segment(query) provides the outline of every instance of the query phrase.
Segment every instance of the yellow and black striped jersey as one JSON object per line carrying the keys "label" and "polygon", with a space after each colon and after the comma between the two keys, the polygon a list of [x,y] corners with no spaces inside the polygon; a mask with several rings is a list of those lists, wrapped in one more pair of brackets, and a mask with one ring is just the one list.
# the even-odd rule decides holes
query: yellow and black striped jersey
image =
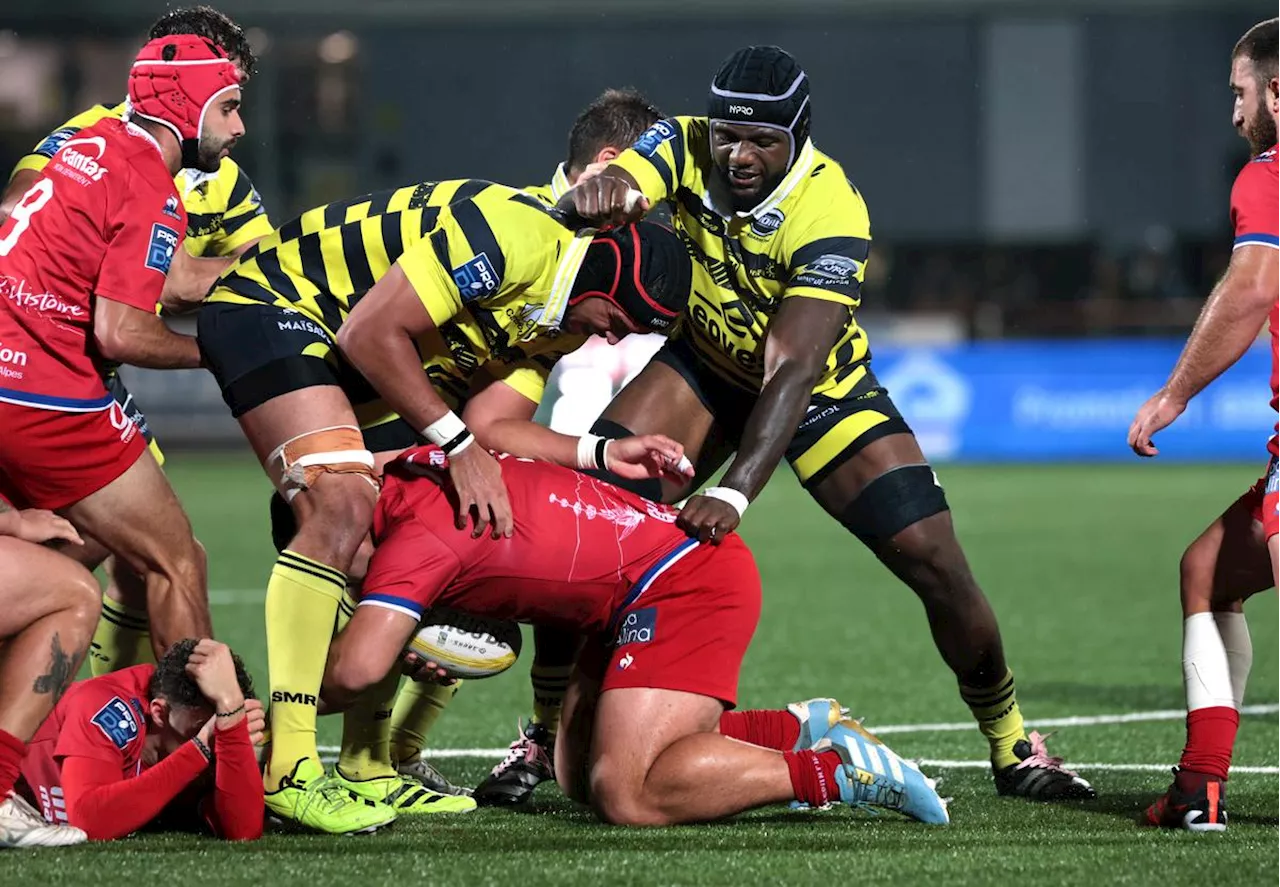
{"label": "yellow and black striped jersey", "polygon": [[683,324],[700,354],[726,379],[752,392],[761,388],[767,326],[785,297],[809,297],[848,305],[848,323],[833,349],[815,392],[837,397],[849,391],[866,373],[867,340],[854,318],[870,244],[870,225],[865,202],[846,178],[841,165],[806,141],[795,163],[772,194],[749,213],[736,213],[719,205],[708,118],[676,117],[657,122],[613,162],[632,175],[653,206],[667,200],[674,204],[674,225],[694,257],[694,288]]}
{"label": "yellow and black striped jersey", "polygon": [[394,265],[399,264],[437,327],[417,341],[426,371],[446,399],[462,401],[479,369],[538,403],[555,360],[580,346],[586,337],[562,334],[559,328],[573,283],[591,238],[573,234],[552,217],[540,200],[522,191],[479,180],[456,180],[403,187],[309,210],[260,241],[221,277],[207,301],[244,304],[265,303],[292,309],[318,323],[332,339],[360,299]]}
{"label": "yellow and black striped jersey", "polygon": [[[258,193],[244,171],[231,158],[223,158],[216,173],[205,173],[195,170],[181,170],[174,180],[187,212],[188,220],[185,243],[188,253],[198,257],[225,257],[233,255],[246,244],[269,233],[272,229]],[[17,163],[12,173],[24,170],[40,171],[71,137],[81,130],[107,117],[123,118],[126,105],[122,103],[116,106],[98,105],[75,116],[49,135]]]}

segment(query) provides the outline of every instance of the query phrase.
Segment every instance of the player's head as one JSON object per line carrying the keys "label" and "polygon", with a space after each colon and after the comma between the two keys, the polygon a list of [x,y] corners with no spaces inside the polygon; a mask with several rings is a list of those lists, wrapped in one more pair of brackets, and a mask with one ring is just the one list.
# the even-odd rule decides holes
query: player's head
{"label": "player's head", "polygon": [[1249,141],[1253,153],[1258,154],[1277,143],[1277,119],[1280,114],[1280,86],[1277,69],[1278,18],[1272,18],[1255,25],[1239,39],[1233,50],[1230,85],[1235,97],[1233,112],[1233,123],[1240,135]]}
{"label": "player's head", "polygon": [[688,301],[692,274],[691,260],[679,238],[663,225],[643,221],[601,233],[592,241],[576,278],[562,327],[573,334],[604,336],[612,345],[632,332],[668,332],[683,311]]}
{"label": "player's head", "polygon": [[128,90],[130,120],[142,119],[165,127],[177,138],[182,150],[182,166],[213,173],[245,130],[239,114],[240,99],[239,74],[220,47],[208,39],[194,35],[175,35],[151,40],[142,48],[130,71]]}
{"label": "player's head", "polygon": [[257,65],[252,48],[242,28],[226,15],[206,5],[171,9],[155,21],[148,33],[148,40],[180,34],[193,34],[211,41],[223,49],[226,55],[240,69],[242,86],[250,77],[256,75]]}
{"label": "player's head", "polygon": [[809,138],[811,116],[808,77],[792,56],[777,46],[750,46],[736,52],[721,65],[713,80],[708,103],[713,160],[737,212],[750,211],[776,189]]}
{"label": "player's head", "polygon": [[[160,737],[160,751],[162,756],[172,752],[196,735],[208,720],[215,715],[213,704],[202,693],[196,681],[187,671],[187,666],[198,640],[189,638],[174,643],[158,661],[148,689],[151,726]],[[232,653],[238,685],[246,699],[254,697],[252,680],[239,657]]]}
{"label": "player's head", "polygon": [[654,123],[663,115],[645,96],[633,89],[608,89],[581,112],[570,130],[565,172],[570,184],[576,184],[584,172],[596,172],[630,146]]}

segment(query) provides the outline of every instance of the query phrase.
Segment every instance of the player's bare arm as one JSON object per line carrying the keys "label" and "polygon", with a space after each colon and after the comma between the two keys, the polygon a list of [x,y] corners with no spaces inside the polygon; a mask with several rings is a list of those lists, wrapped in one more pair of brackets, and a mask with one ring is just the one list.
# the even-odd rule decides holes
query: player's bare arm
{"label": "player's bare arm", "polygon": [[1140,409],[1129,431],[1128,443],[1137,455],[1148,457],[1159,455],[1151,437],[1180,417],[1190,400],[1240,358],[1257,338],[1278,298],[1277,276],[1279,251],[1268,246],[1241,246],[1233,254],[1226,273],[1211,293],[1167,382]]}
{"label": "player's bare arm", "polygon": [[153,313],[104,297],[96,297],[94,304],[94,336],[96,345],[102,357],[108,360],[140,367],[156,369],[177,369],[198,368],[201,364],[196,338],[172,332],[160,317]]}
{"label": "player's bare arm", "polygon": [[0,498],[0,536],[11,536],[36,544],[59,540],[82,546],[83,540],[70,522],[51,511],[40,509],[15,510],[4,500]]}
{"label": "player's bare arm", "polygon": [[436,328],[433,321],[401,267],[395,265],[364,295],[338,333],[338,345],[346,357],[398,414],[428,437],[449,435],[440,442],[450,454],[450,473],[459,494],[458,529],[465,528],[469,513],[475,512],[474,534],[479,536],[487,524],[495,537],[512,535],[513,527],[510,507],[497,462],[485,449],[465,440],[471,434],[437,393],[423,369],[414,339]]}
{"label": "player's bare arm", "polygon": [[594,448],[599,445],[604,464],[599,466],[627,479],[638,479],[670,477],[677,481],[692,476],[693,468],[684,457],[682,444],[662,435],[639,435],[617,440],[565,435],[533,422],[537,404],[502,381],[492,381],[470,397],[462,418],[481,445],[489,449],[579,469],[596,466],[598,461]]}
{"label": "player's bare arm", "polygon": [[16,172],[11,178],[0,199],[0,224],[4,223],[17,205],[39,176],[40,172],[36,170],[24,169]]}
{"label": "player's bare arm", "polygon": [[[762,390],[745,426],[738,453],[715,492],[692,497],[676,522],[688,533],[705,542],[722,539],[739,525],[742,508],[762,490],[784,453],[810,401],[810,395],[825,366],[827,357],[849,316],[847,304],[803,297],[785,299],[770,324],[765,344],[765,366]],[[721,498],[726,490],[744,497],[739,505]]]}
{"label": "player's bare arm", "polygon": [[184,249],[177,250],[174,255],[160,300],[164,312],[168,314],[179,314],[188,313],[198,308],[213,285],[225,270],[235,263],[236,259],[260,239],[256,238],[238,248],[229,256],[193,256]]}
{"label": "player's bare arm", "polygon": [[557,205],[557,209],[572,220],[574,215],[589,224],[617,226],[639,221],[650,210],[650,201],[640,193],[634,177],[623,168],[611,164],[597,175],[578,184],[563,196]]}

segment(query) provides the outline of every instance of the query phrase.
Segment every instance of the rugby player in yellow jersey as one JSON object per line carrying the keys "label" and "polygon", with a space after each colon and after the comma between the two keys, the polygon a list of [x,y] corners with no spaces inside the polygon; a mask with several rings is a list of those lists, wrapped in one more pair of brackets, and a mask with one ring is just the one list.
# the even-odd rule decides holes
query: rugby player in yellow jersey
{"label": "rugby player in yellow jersey", "polygon": [[658,201],[674,201],[676,227],[695,260],[694,291],[680,332],[613,401],[592,431],[599,434],[663,433],[682,442],[698,470],[696,483],[663,490],[658,483],[620,481],[654,499],[679,500],[737,452],[720,484],[689,498],[678,521],[689,534],[713,542],[735,528],[784,455],[809,494],[921,597],[935,642],[989,744],[998,793],[1048,800],[1093,797],[1093,788],[1046,753],[1040,735],[1026,736],[994,613],[971,573],[954,532],[945,497],[913,434],[871,371],[867,337],[854,318],[871,237],[866,207],[837,162],[817,149],[809,138],[811,109],[807,76],[791,56],[775,46],[752,46],[732,54],[712,80],[707,117],[678,117],[658,122],[599,176],[575,188],[562,203],[592,222],[629,223]]}
{"label": "rugby player in yellow jersey", "polygon": [[[179,313],[197,306],[215,279],[237,256],[272,228],[251,180],[227,155],[234,142],[220,148],[220,161],[215,173],[185,168],[175,178],[188,216],[185,249],[173,257],[161,300],[165,313]],[[104,594],[102,615],[87,658],[95,675],[154,660],[146,617],[145,588],[138,577],[108,554],[97,540],[89,539],[75,557],[92,569],[105,561],[108,586]],[[150,27],[148,39],[178,34],[195,34],[216,43],[239,68],[242,84],[255,73],[256,59],[240,25],[206,5],[169,10]],[[50,134],[16,164],[0,202],[1,223],[57,151],[80,130],[110,116],[122,117],[127,106],[122,102],[116,105],[98,105],[75,116]],[[108,388],[149,443],[156,460],[163,464],[163,454],[152,438],[146,419],[116,372],[108,378]]]}
{"label": "rugby player in yellow jersey", "polygon": [[[678,445],[656,436],[609,443],[555,434],[530,422],[553,362],[595,333],[615,340],[631,332],[664,329],[678,317],[688,297],[690,261],[673,232],[647,223],[599,237],[572,234],[553,217],[544,203],[522,192],[479,180],[420,184],[316,208],[287,223],[255,246],[218,281],[199,314],[198,335],[203,357],[271,480],[292,506],[298,529],[273,568],[266,599],[272,747],[264,776],[267,806],[275,816],[330,833],[374,830],[400,814],[475,807],[469,797],[441,798],[387,769],[381,774],[351,773],[341,759],[337,776],[325,776],[315,746],[316,701],[339,604],[371,520],[379,463],[424,436],[452,452],[451,474],[460,495],[459,527],[475,517],[475,532],[510,533],[511,517],[491,447],[578,466],[606,461],[612,470],[638,478],[669,473],[682,454]],[[394,693],[395,683],[378,689],[383,707]],[[449,406],[464,403],[467,426]],[[344,750],[359,743],[344,735]]]}

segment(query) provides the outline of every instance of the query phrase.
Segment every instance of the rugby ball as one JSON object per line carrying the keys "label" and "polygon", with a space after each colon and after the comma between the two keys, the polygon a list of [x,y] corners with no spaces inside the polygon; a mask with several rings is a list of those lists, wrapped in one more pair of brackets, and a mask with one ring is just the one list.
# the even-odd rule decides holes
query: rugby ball
{"label": "rugby ball", "polygon": [[515,663],[521,650],[522,637],[519,625],[512,621],[477,616],[447,607],[434,607],[425,612],[415,635],[408,644],[407,651],[434,662],[452,678],[473,680],[495,676],[505,671]]}

